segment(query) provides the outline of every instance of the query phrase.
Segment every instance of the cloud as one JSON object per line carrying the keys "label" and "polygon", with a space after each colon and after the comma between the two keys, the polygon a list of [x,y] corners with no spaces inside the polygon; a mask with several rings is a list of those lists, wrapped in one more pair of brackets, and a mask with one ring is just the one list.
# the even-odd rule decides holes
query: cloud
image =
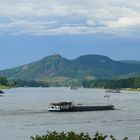
{"label": "cloud", "polygon": [[121,28],[125,27],[125,28],[129,26],[133,26],[140,25],[140,17],[123,17],[115,21],[110,21],[108,22],[108,26],[114,28]]}
{"label": "cloud", "polygon": [[138,31],[140,27],[140,2],[136,0],[103,0],[75,0],[77,1],[69,0],[40,0],[0,0],[0,30],[2,33],[19,34],[43,35],[48,35],[71,34],[92,34],[100,32],[113,34],[116,35],[126,35],[131,36],[135,34],[136,36],[140,36],[140,34]]}

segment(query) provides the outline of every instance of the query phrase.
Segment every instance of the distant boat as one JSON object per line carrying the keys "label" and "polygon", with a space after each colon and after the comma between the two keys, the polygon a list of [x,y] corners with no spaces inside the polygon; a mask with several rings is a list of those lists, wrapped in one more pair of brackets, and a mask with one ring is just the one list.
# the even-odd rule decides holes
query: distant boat
{"label": "distant boat", "polygon": [[91,106],[77,105],[73,105],[73,103],[71,102],[59,102],[57,103],[51,103],[49,109],[48,107],[48,111],[53,112],[71,112],[86,111],[97,111],[110,110],[114,110],[114,106],[112,105],[97,106]]}
{"label": "distant boat", "polygon": [[0,96],[3,96],[4,92],[5,91],[0,90]]}
{"label": "distant boat", "polygon": [[121,93],[120,89],[106,89],[105,92],[116,93]]}
{"label": "distant boat", "polygon": [[78,88],[77,86],[71,86],[70,89],[75,90],[79,89]]}
{"label": "distant boat", "polygon": [[3,94],[5,92],[1,90],[0,89],[0,94]]}

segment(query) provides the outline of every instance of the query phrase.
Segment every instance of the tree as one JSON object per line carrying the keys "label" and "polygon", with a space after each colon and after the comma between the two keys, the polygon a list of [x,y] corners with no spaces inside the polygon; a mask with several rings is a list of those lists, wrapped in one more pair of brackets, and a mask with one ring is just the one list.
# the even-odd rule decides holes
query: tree
{"label": "tree", "polygon": [[[110,136],[102,134],[103,133],[96,132],[94,136],[95,137],[89,137],[91,136],[87,133],[82,133],[84,132],[79,133],[79,134],[72,131],[70,132],[64,133],[66,132],[63,132],[59,133],[55,131],[53,132],[47,132],[47,134],[45,135],[40,136],[38,135],[34,137],[31,137],[31,140],[116,140],[114,136],[110,135]],[[121,140],[129,140],[127,139],[129,138],[125,137]]]}
{"label": "tree", "polygon": [[7,85],[8,81],[6,78],[2,77],[0,77],[0,84],[3,85]]}

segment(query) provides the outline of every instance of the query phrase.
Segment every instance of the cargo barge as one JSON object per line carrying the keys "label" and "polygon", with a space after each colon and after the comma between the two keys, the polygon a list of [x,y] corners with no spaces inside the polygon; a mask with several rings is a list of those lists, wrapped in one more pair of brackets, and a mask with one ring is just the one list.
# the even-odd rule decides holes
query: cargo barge
{"label": "cargo barge", "polygon": [[86,111],[97,111],[110,110],[114,110],[114,106],[112,105],[95,106],[91,106],[77,105],[73,105],[73,103],[71,102],[60,102],[58,103],[51,103],[49,109],[48,107],[48,111],[53,112],[71,112]]}

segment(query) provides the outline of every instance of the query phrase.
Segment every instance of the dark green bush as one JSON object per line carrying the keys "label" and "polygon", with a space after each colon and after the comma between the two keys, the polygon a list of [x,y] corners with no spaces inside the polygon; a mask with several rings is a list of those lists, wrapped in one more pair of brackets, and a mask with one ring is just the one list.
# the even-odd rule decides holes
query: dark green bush
{"label": "dark green bush", "polygon": [[[64,133],[66,132],[63,132],[59,133],[55,131],[53,132],[47,132],[47,134],[45,135],[40,136],[38,135],[34,137],[31,137],[31,140],[117,140],[113,137],[115,136],[109,135],[111,136],[105,135],[101,134],[103,133],[96,132],[94,136],[92,137],[90,137],[88,133],[82,133],[84,132],[79,133],[79,134],[72,131],[70,132]],[[128,138],[126,137],[121,140],[128,140]]]}

